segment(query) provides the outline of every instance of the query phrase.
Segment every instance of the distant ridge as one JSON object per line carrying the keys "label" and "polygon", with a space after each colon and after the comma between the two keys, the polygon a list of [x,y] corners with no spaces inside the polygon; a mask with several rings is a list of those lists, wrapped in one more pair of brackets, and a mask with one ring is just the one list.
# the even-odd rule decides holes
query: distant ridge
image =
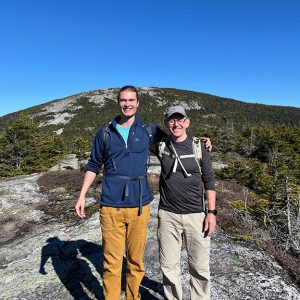
{"label": "distant ridge", "polygon": [[[183,105],[188,111],[192,121],[191,132],[196,131],[200,127],[203,129],[208,129],[212,127],[228,127],[232,126],[237,127],[241,127],[246,124],[250,124],[256,125],[263,122],[275,125],[300,126],[300,108],[248,103],[237,100],[229,99],[198,92],[170,88],[148,87],[140,87],[139,90],[141,104],[139,108],[139,116],[146,122],[152,122],[164,127],[162,120],[164,110],[171,105]],[[118,89],[114,88],[110,88],[79,93],[62,99],[55,100],[17,112],[0,117],[0,129],[4,127],[22,113],[29,114],[32,118],[43,130],[61,135],[68,139],[78,135],[92,137],[100,126],[108,123],[114,116],[118,114],[118,109],[115,103]]]}

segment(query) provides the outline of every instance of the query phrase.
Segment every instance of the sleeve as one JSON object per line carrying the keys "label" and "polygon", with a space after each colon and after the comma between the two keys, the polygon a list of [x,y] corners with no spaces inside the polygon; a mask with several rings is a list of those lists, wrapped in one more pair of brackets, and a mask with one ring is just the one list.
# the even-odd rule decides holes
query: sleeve
{"label": "sleeve", "polygon": [[158,156],[158,147],[161,140],[167,136],[168,136],[166,132],[165,132],[157,126],[153,124],[151,124],[151,126],[153,134],[150,144],[150,150],[154,155]]}
{"label": "sleeve", "polygon": [[86,166],[85,171],[90,171],[95,173],[98,174],[102,165],[104,156],[104,149],[103,140],[104,130],[105,129],[101,128],[96,135],[91,150],[90,157]]}
{"label": "sleeve", "polygon": [[206,190],[215,190],[215,185],[214,172],[211,161],[210,153],[205,147],[203,142],[201,142],[202,154],[201,168],[202,174],[202,179]]}

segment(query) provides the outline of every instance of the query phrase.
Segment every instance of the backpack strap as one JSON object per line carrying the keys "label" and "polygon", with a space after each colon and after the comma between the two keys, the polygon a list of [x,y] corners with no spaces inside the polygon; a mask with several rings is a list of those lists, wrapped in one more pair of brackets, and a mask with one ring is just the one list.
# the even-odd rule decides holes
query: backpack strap
{"label": "backpack strap", "polygon": [[[171,141],[170,136],[163,138],[159,144],[159,148],[158,154],[161,160],[163,155],[166,155],[173,158],[174,159],[173,172],[176,172],[177,167],[178,163],[179,163],[186,177],[188,177],[192,174],[188,174],[185,169],[181,161],[181,159],[194,157],[196,161],[200,171],[200,174],[202,174],[201,166],[202,156],[201,140],[199,138],[195,137],[192,138],[192,142],[193,154],[182,155],[178,155]],[[170,153],[165,150],[166,144],[168,142],[170,142],[170,145],[173,153]]]}
{"label": "backpack strap", "polygon": [[106,147],[108,138],[110,134],[110,130],[109,125],[108,123],[105,127],[104,132],[103,130],[102,142],[104,146],[105,147]]}
{"label": "backpack strap", "polygon": [[128,197],[129,195],[129,185],[130,181],[139,181],[140,192],[139,197],[139,207],[138,214],[141,215],[142,213],[143,194],[143,186],[142,181],[148,175],[138,176],[130,176],[114,175],[110,174],[106,176],[108,177],[112,177],[120,179],[125,180],[127,181],[125,187],[125,196]]}
{"label": "backpack strap", "polygon": [[[176,172],[177,167],[178,163],[179,163],[185,176],[188,177],[192,174],[188,174],[183,165],[180,159],[194,157],[196,161],[199,168],[200,174],[202,177],[202,167],[201,169],[202,161],[202,152],[201,141],[200,139],[196,137],[192,137],[192,144],[193,154],[183,155],[178,155],[171,141],[169,136],[167,137],[162,139],[162,140],[159,144],[159,156],[161,160],[163,155],[166,155],[173,158],[174,159],[174,163],[172,172]],[[203,192],[202,199],[202,203],[204,212],[207,212],[207,201],[205,198],[205,191],[203,186],[202,190]],[[174,153],[169,153],[165,150],[166,144],[170,139],[170,145],[173,152]]]}
{"label": "backpack strap", "polygon": [[[148,124],[142,123],[142,128],[144,128],[145,129],[150,141],[152,141],[153,136],[152,127],[151,128],[150,124]],[[150,165],[151,153],[150,148],[149,146],[148,157],[147,164],[148,166]]]}
{"label": "backpack strap", "polygon": [[200,174],[202,174],[202,170],[201,166],[202,160],[202,154],[201,141],[198,137],[194,137],[192,138],[193,140],[192,144],[193,148],[193,152],[200,171]]}
{"label": "backpack strap", "polygon": [[158,150],[158,154],[160,159],[162,159],[162,156],[163,154],[168,156],[172,157],[174,156],[170,153],[165,151],[166,143],[169,139],[169,137],[164,137],[159,143]]}
{"label": "backpack strap", "polygon": [[[199,167],[200,173],[202,176],[202,170],[201,166],[202,162],[202,153],[201,140],[197,137],[193,137],[193,151],[195,155],[196,160]],[[202,192],[203,190],[202,199],[202,204],[204,212],[207,214],[208,205],[207,202],[205,195],[205,190],[203,185]]]}
{"label": "backpack strap", "polygon": [[110,124],[108,124],[107,126],[106,124],[104,131],[103,130],[102,142],[104,146],[104,150],[106,154],[108,151],[108,155],[106,156],[107,160],[111,159],[112,161],[113,169],[116,170],[116,163],[114,159],[111,154],[111,148],[107,149],[108,139],[110,139],[110,144],[112,143],[111,132],[110,128]]}
{"label": "backpack strap", "polygon": [[[108,141],[109,138],[110,140],[110,144],[112,143],[112,139],[110,125],[111,123],[106,125],[104,131],[103,130],[102,142],[104,146],[104,149],[105,153],[108,153],[107,156],[108,161],[110,158],[112,161],[114,171],[117,168],[115,160],[112,155],[111,152],[111,148],[107,149]],[[149,138],[150,139],[151,139],[153,135],[151,126],[148,125],[150,124],[142,124],[142,128],[144,128]],[[148,161],[148,165],[149,165],[150,159],[150,151],[149,149]]]}
{"label": "backpack strap", "polygon": [[[147,175],[133,177],[129,176],[107,174],[106,176],[109,177],[113,177],[125,180],[127,180],[125,187],[125,196],[128,197],[129,193],[129,182],[132,181],[138,181],[139,183],[140,190],[139,199],[139,210],[138,212],[140,216],[142,214],[143,192],[143,185],[142,181]],[[107,154],[108,151],[108,155],[107,159],[111,159],[112,161],[113,167],[115,171],[116,169],[116,164],[114,159],[112,155],[111,154],[111,149],[107,150],[107,144],[109,137],[110,139],[110,145],[112,142],[112,137],[111,133],[110,124],[105,126],[105,128],[103,132],[102,142],[104,146],[104,149]],[[153,136],[152,131],[152,127],[147,124],[142,124],[142,129],[143,127],[146,131],[149,138],[150,140]],[[148,163],[149,165],[150,157],[150,151],[149,149],[149,154]]]}
{"label": "backpack strap", "polygon": [[146,131],[149,138],[150,140],[152,138],[153,134],[151,126],[148,124],[142,124],[142,129],[143,127]]}
{"label": "backpack strap", "polygon": [[193,141],[193,151],[197,160],[200,161],[202,160],[202,155],[201,140],[197,137],[192,137]]}
{"label": "backpack strap", "polygon": [[[175,155],[175,159],[173,167],[173,173],[175,173],[177,168],[177,166],[178,162],[183,172],[186,177],[189,177],[193,174],[187,173],[187,172],[182,163],[180,158],[181,158],[183,157],[179,157],[171,140],[170,141],[170,145],[174,155]],[[194,156],[193,154],[192,156]]]}

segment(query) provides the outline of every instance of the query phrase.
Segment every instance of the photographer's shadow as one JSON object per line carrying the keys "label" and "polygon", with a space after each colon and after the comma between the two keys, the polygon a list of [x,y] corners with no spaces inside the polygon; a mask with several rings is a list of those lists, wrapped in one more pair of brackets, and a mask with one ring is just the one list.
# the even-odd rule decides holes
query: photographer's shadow
{"label": "photographer's shadow", "polygon": [[87,290],[94,295],[94,298],[103,300],[103,289],[98,280],[93,274],[88,262],[92,264],[98,273],[102,277],[103,270],[102,267],[103,256],[102,247],[96,244],[84,240],[70,241],[61,241],[58,237],[54,237],[47,240],[47,244],[43,246],[42,251],[40,267],[39,272],[44,275],[47,274],[44,267],[48,259],[51,258],[54,269],[58,277],[75,300],[86,300],[91,299],[85,290]]}
{"label": "photographer's shadow", "polygon": [[[91,298],[86,291],[89,290],[89,294],[93,294],[93,299],[104,300],[103,291],[103,287],[100,285],[99,280],[92,272],[89,262],[91,263],[102,279],[103,271],[103,252],[101,246],[84,240],[68,241],[61,240],[57,237],[52,237],[47,240],[47,244],[43,246],[41,256],[40,268],[39,272],[46,276],[45,265],[49,258],[51,258],[53,267],[60,280],[75,300],[91,300]],[[152,280],[145,276],[141,284],[140,291],[143,300],[154,300],[159,299],[148,292],[151,290],[161,295],[162,295],[162,284]],[[126,259],[125,256],[123,261],[122,284],[122,288],[125,292],[126,270]]]}
{"label": "photographer's shadow", "polygon": [[[163,295],[164,295],[163,290],[163,284],[151,279],[145,275],[143,278],[139,288],[139,292],[142,300],[157,300],[162,299]],[[127,262],[127,258],[123,256],[122,276],[121,288],[125,293],[126,287],[126,276]],[[150,292],[150,290],[155,293],[160,295],[162,297],[158,298]]]}

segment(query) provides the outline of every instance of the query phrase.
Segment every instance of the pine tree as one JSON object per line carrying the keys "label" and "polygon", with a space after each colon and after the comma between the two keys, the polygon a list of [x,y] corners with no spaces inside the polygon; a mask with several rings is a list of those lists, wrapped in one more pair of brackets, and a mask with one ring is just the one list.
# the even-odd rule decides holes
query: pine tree
{"label": "pine tree", "polygon": [[64,145],[62,137],[58,137],[56,136],[43,134],[37,125],[32,121],[28,115],[21,115],[18,119],[10,123],[4,130],[0,137],[0,163],[1,167],[0,176],[4,177],[30,173],[45,170],[57,162],[58,158],[63,154]]}

